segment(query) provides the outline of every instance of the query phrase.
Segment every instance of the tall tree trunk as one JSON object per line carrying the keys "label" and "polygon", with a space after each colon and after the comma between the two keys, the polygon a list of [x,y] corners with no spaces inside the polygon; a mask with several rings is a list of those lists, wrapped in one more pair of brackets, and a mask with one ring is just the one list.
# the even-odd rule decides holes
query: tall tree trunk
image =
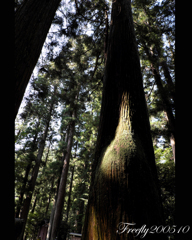
{"label": "tall tree trunk", "polygon": [[[78,207],[79,210],[77,216],[76,215],[77,227],[77,233],[80,233],[81,235],[83,224],[83,219],[85,207],[84,201],[82,200],[81,200]],[[82,198],[83,194],[85,193],[86,189],[85,181],[82,181],[81,185],[79,190],[80,192],[79,198]],[[89,165],[88,167],[88,163],[89,162],[85,161],[85,166],[84,164],[85,169],[88,169]]]}
{"label": "tall tree trunk", "polygon": [[47,204],[45,212],[45,217],[47,218],[48,209],[49,209],[50,202],[52,195],[52,193],[54,185],[54,177],[53,175],[51,183],[51,187],[49,195]]}
{"label": "tall tree trunk", "polygon": [[45,160],[43,164],[44,164],[44,170],[46,167],[47,162],[49,155],[49,153],[52,142],[52,135],[51,138],[49,141],[50,141],[49,144],[48,149],[46,155]]}
{"label": "tall tree trunk", "polygon": [[175,96],[175,87],[171,76],[169,70],[168,66],[165,60],[161,62],[160,65],[162,66],[165,78],[166,78],[167,83],[169,87],[169,91],[172,98],[175,104],[176,101]]}
{"label": "tall tree trunk", "polygon": [[[79,209],[78,213],[76,217],[77,225],[77,233],[80,233],[81,235],[82,229],[83,223],[82,223],[84,211],[84,201],[82,200],[80,200]],[[84,182],[83,181],[81,188],[80,196],[82,196],[85,192],[86,186]]]}
{"label": "tall tree trunk", "polygon": [[158,88],[160,96],[161,99],[164,107],[165,113],[166,111],[169,127],[170,130],[172,134],[175,140],[175,118],[172,111],[172,107],[168,97],[162,83],[160,74],[158,69],[159,65],[156,63],[158,62],[155,56],[152,55],[154,54],[150,52],[150,50],[144,42],[143,41],[143,46],[148,57],[151,63],[151,68],[153,76],[154,76],[155,82]]}
{"label": "tall tree trunk", "polygon": [[[57,201],[58,194],[59,190],[59,186],[62,172],[62,168],[64,161],[66,153],[66,149],[64,147],[63,152],[63,154],[61,159],[62,165],[60,168],[60,171],[58,180],[57,185],[57,189],[54,202],[52,209],[50,218],[49,225],[47,233],[46,240],[50,240],[51,236],[52,229],[54,217]],[[68,124],[66,131],[65,139],[64,140],[66,144],[68,142],[69,134],[69,126]]]}
{"label": "tall tree trunk", "polygon": [[104,53],[105,65],[107,60],[107,55],[108,41],[108,33],[109,29],[108,20],[108,14],[107,7],[105,7],[105,32],[104,47]]}
{"label": "tall tree trunk", "polygon": [[176,160],[175,144],[175,139],[172,134],[170,138],[170,143],[172,147],[173,156],[174,164]]}
{"label": "tall tree trunk", "polygon": [[[133,237],[134,233],[127,234],[128,230],[122,233],[122,225],[119,223],[136,223],[133,227],[137,229],[145,224],[148,228],[154,225],[160,226],[164,223],[161,200],[156,168],[148,115],[144,92],[138,52],[134,31],[130,0],[116,0],[112,5],[111,23],[110,30],[108,50],[105,72],[99,130],[94,161],[92,179],[88,204],[82,236],[82,240],[91,240],[100,239],[104,240],[131,239],[140,239]],[[146,239],[161,240],[165,239],[165,234],[147,234]]]}
{"label": "tall tree trunk", "polygon": [[166,111],[169,127],[172,134],[175,139],[175,119],[172,110],[170,102],[168,97],[163,86],[161,79],[161,77],[156,66],[152,63],[151,64],[152,72],[154,76],[155,80],[156,83],[160,94],[161,99],[163,103],[164,109]]}
{"label": "tall tree trunk", "polygon": [[23,180],[23,184],[21,190],[19,198],[19,201],[17,207],[16,214],[16,218],[18,218],[20,213],[22,202],[23,204],[23,197],[26,190],[26,186],[29,173],[31,169],[31,162],[29,162],[26,168],[25,175]]}
{"label": "tall tree trunk", "polygon": [[[55,240],[56,236],[57,236],[57,232],[61,219],[64,202],[65,193],[66,187],[67,177],[69,165],[69,161],[70,159],[72,146],[73,142],[73,138],[75,127],[75,120],[72,120],[72,121],[69,128],[69,135],[67,145],[67,153],[66,151],[63,167],[60,182],[56,206],[53,223],[51,234],[51,240]],[[74,108],[72,116],[74,118],[76,118],[76,111]]]}
{"label": "tall tree trunk", "polygon": [[15,17],[15,79],[15,118],[19,108],[26,88],[33,70],[36,64],[48,32],[57,9],[61,0],[27,0],[16,10]]}
{"label": "tall tree trunk", "polygon": [[[22,219],[24,219],[25,223],[24,225],[23,232],[24,233],[26,223],[29,211],[31,201],[33,193],[35,187],[36,181],[38,174],[40,165],[44,150],[45,146],[45,142],[47,137],[52,112],[54,104],[54,96],[53,94],[49,112],[49,116],[45,127],[44,133],[41,140],[39,147],[35,165],[33,170],[31,179],[29,185],[28,193],[26,198],[24,202],[23,209],[21,216]],[[55,87],[55,91],[54,94],[56,92],[56,88]]]}
{"label": "tall tree trunk", "polygon": [[39,197],[38,196],[38,192],[35,197],[35,200],[32,208],[31,213],[34,213],[35,208],[37,203],[37,201]]}
{"label": "tall tree trunk", "polygon": [[[36,145],[37,135],[38,135],[38,131],[36,131],[32,144],[31,149],[32,155],[30,152],[28,156],[29,161],[27,166],[26,168],[25,175],[24,177],[22,186],[19,198],[19,201],[17,207],[16,214],[16,218],[18,218],[20,213],[21,208],[23,201],[23,197],[26,190],[26,186],[28,178],[29,173],[31,169],[31,164],[33,160],[36,160],[32,157],[34,156],[33,153],[35,149]],[[37,127],[38,127],[40,123],[38,120]]]}
{"label": "tall tree trunk", "polygon": [[[175,118],[173,114],[172,109],[171,103],[169,97],[166,92],[164,88],[162,83],[161,76],[158,69],[159,67],[158,62],[155,56],[153,56],[153,52],[152,54],[144,41],[143,44],[143,46],[148,57],[151,63],[151,68],[153,76],[154,76],[155,82],[157,86],[159,91],[160,97],[162,101],[168,124],[170,133],[170,142],[172,147],[173,153],[173,158],[175,163],[175,141],[176,135],[175,122]],[[168,69],[168,67],[165,61],[163,61],[160,63],[163,69],[164,73],[164,75],[169,86],[170,95],[175,103],[174,85]]]}
{"label": "tall tree trunk", "polygon": [[47,233],[46,240],[49,240],[51,236],[51,233],[53,221],[55,212],[56,204],[56,199],[57,195],[55,198],[51,212],[51,216],[50,217],[48,229]]}
{"label": "tall tree trunk", "polygon": [[69,213],[71,201],[71,197],[72,187],[73,179],[75,166],[73,166],[71,172],[72,170],[71,176],[70,187],[69,191],[69,195],[67,205],[66,218],[65,220],[67,223],[68,219]]}
{"label": "tall tree trunk", "polygon": [[161,77],[158,71],[154,66],[152,62],[151,64],[152,68],[152,72],[154,76],[155,80],[156,83],[159,91],[161,100],[162,100],[166,116],[166,117],[168,124],[169,129],[171,134],[170,135],[170,143],[172,147],[173,155],[173,159],[175,163],[175,139],[176,135],[175,122],[175,118],[173,114],[170,102],[168,97],[162,84]]}
{"label": "tall tree trunk", "polygon": [[[173,134],[171,132],[170,137],[170,143],[172,148],[173,156],[174,164],[175,162],[176,157],[175,146],[175,138]],[[166,111],[165,113],[165,117],[167,121],[168,123],[169,121],[168,116]]]}

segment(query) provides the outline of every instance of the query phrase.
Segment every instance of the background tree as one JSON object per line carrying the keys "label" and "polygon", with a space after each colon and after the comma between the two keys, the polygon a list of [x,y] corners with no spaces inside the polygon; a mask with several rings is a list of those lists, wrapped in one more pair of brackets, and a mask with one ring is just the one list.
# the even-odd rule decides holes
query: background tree
{"label": "background tree", "polygon": [[133,1],[134,15],[133,13],[136,32],[137,41],[139,45],[139,50],[143,67],[144,74],[145,86],[152,88],[147,99],[150,115],[155,117],[158,113],[165,119],[167,123],[165,124],[167,129],[164,133],[165,137],[169,139],[172,147],[173,157],[175,162],[175,71],[174,67],[175,51],[173,43],[175,39],[175,25],[174,21],[175,17],[175,5],[174,1],[162,1],[161,4],[156,1],[138,1]]}
{"label": "background tree", "polygon": [[[17,216],[19,213],[19,208],[22,203],[23,207],[21,213],[21,217],[25,222],[23,229],[23,234],[28,215],[33,193],[35,188],[37,178],[41,162],[45,146],[45,144],[48,134],[49,127],[54,106],[56,102],[56,98],[55,98],[57,87],[57,81],[52,90],[52,88],[49,85],[48,76],[45,83],[45,78],[41,77],[32,83],[34,91],[38,91],[36,98],[34,102],[32,107],[33,113],[35,113],[39,120],[39,123],[35,127],[42,126],[38,128],[39,132],[38,133],[36,128],[36,133],[32,142],[32,147],[30,148],[29,159],[26,170],[20,195],[20,199],[17,211]],[[25,193],[26,195],[25,199],[23,201],[23,194]],[[37,134],[39,134],[38,143],[36,142],[37,138]],[[34,165],[32,167],[32,161],[34,161]],[[34,156],[34,152],[35,147],[36,152]],[[31,122],[31,126],[35,123]],[[39,106],[39,101],[42,102]],[[37,144],[36,149],[35,144]]]}

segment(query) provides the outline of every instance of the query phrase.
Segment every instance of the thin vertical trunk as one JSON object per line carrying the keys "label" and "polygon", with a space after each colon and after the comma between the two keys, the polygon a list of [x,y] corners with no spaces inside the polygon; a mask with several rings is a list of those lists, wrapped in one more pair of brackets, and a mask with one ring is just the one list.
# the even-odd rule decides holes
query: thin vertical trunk
{"label": "thin vertical trunk", "polygon": [[[175,156],[176,158],[175,151],[175,138],[173,134],[171,132],[170,139],[170,143],[172,148],[173,156],[174,164],[175,162]],[[165,117],[168,122],[169,122],[168,115],[167,117],[167,113],[165,110],[164,114],[165,112]]]}
{"label": "thin vertical trunk", "polygon": [[[71,198],[72,186],[73,182],[73,178],[74,174],[75,166],[70,167],[73,169],[71,170],[72,172],[70,184],[69,195],[67,204],[66,219],[65,218],[66,224],[68,222],[69,210],[70,210]],[[78,142],[76,142],[75,149],[75,153],[74,158],[76,158],[76,154],[77,150]],[[66,236],[65,237],[66,239]]]}
{"label": "thin vertical trunk", "polygon": [[45,216],[47,216],[47,214],[49,207],[52,194],[52,192],[54,184],[54,177],[52,177],[52,180],[51,187],[49,195],[48,202],[46,207]]}
{"label": "thin vertical trunk", "polygon": [[175,149],[175,139],[172,134],[170,138],[170,143],[172,147],[173,156],[174,164],[176,160]]}
{"label": "thin vertical trunk", "polygon": [[[136,238],[134,233],[127,233],[126,228],[123,234],[121,223],[133,223],[137,224],[133,228],[137,229],[144,225],[150,227],[154,225],[158,226],[164,224],[161,200],[156,168],[153,148],[150,130],[149,118],[145,98],[139,58],[134,31],[130,0],[115,0],[112,5],[111,23],[108,48],[107,59],[105,70],[102,103],[98,136],[89,198],[88,204],[82,236],[82,240],[94,240],[98,239],[107,240],[129,240],[138,239],[141,237]],[[165,240],[165,234],[147,234],[146,240]]]}
{"label": "thin vertical trunk", "polygon": [[154,76],[155,82],[158,88],[160,96],[161,99],[164,107],[165,112],[166,111],[169,127],[172,134],[175,140],[175,118],[173,114],[171,104],[168,95],[167,95],[162,83],[160,74],[158,69],[158,65],[155,63],[155,59],[153,55],[154,54],[150,52],[150,50],[145,43],[143,45],[146,53],[151,63],[151,68],[153,76]]}
{"label": "thin vertical trunk", "polygon": [[[66,216],[65,221],[67,224],[68,220],[69,214],[71,203],[71,197],[72,187],[74,172],[75,166],[72,167],[72,172],[71,176],[70,185],[69,194],[67,204]],[[67,231],[66,231],[62,239],[65,240],[66,240],[67,236]]]}
{"label": "thin vertical trunk", "polygon": [[169,87],[169,91],[172,98],[175,104],[176,99],[175,98],[175,87],[171,76],[167,65],[166,61],[162,61],[161,63],[161,67],[162,66],[165,78]]}
{"label": "thin vertical trunk", "polygon": [[[75,127],[75,120],[72,120],[72,121],[69,127],[69,135],[67,145],[67,153],[66,151],[63,167],[60,182],[57,199],[56,206],[53,223],[51,234],[51,240],[55,240],[56,236],[57,236],[57,232],[61,219],[63,206],[64,204],[64,200],[66,187],[67,177],[69,165],[69,161],[70,159],[72,146],[73,142],[73,138]],[[76,116],[75,108],[73,111],[72,117],[75,118]]]}
{"label": "thin vertical trunk", "polygon": [[[79,209],[78,213],[76,217],[77,225],[77,233],[80,233],[81,235],[83,224],[83,220],[85,205],[83,200],[81,199],[78,209]],[[85,192],[86,188],[85,181],[83,181],[80,187],[80,197],[82,197]],[[85,166],[84,166],[86,170],[88,167],[88,163],[89,162],[85,161]]]}
{"label": "thin vertical trunk", "polygon": [[[59,190],[59,186],[62,172],[62,168],[64,161],[66,153],[67,152],[66,149],[63,149],[63,155],[61,159],[62,165],[60,168],[60,171],[58,180],[57,185],[57,189],[54,203],[52,209],[50,218],[49,225],[47,233],[46,240],[50,240],[51,236],[52,229],[53,223],[55,212],[57,201],[58,194]],[[66,131],[65,140],[66,144],[68,142],[69,134],[69,125],[68,124]]]}
{"label": "thin vertical trunk", "polygon": [[66,218],[65,220],[67,223],[68,219],[69,213],[71,201],[71,197],[72,187],[73,179],[75,166],[73,166],[71,171],[72,171],[70,184],[69,195],[67,205]]}
{"label": "thin vertical trunk", "polygon": [[[84,202],[85,201],[81,200],[79,205],[79,209],[78,214],[76,217],[77,223],[77,233],[80,233],[81,234],[83,224],[82,223],[84,211]],[[80,196],[83,195],[84,191],[85,193],[85,187],[86,189],[85,183],[82,183]]]}
{"label": "thin vertical trunk", "polygon": [[44,165],[45,163],[45,167],[48,159],[50,148],[52,143],[50,139],[50,142],[48,148],[47,154],[46,155],[45,162]]}
{"label": "thin vertical trunk", "polygon": [[108,22],[108,13],[106,7],[105,10],[105,32],[104,47],[104,53],[105,65],[107,60],[107,55],[108,41],[108,33],[109,29]]}
{"label": "thin vertical trunk", "polygon": [[28,163],[27,168],[26,166],[25,176],[24,176],[22,188],[20,193],[19,200],[17,207],[16,214],[16,218],[18,218],[20,213],[22,202],[23,204],[23,197],[26,190],[26,185],[29,173],[31,169],[31,163],[32,162]]}
{"label": "thin vertical trunk", "polygon": [[[25,223],[24,225],[23,232],[24,233],[26,223],[29,211],[31,201],[33,193],[35,187],[36,181],[38,175],[39,169],[45,146],[45,142],[47,137],[51,116],[54,104],[54,94],[53,96],[49,112],[49,117],[46,124],[43,136],[39,145],[38,154],[37,153],[36,163],[33,170],[31,179],[29,183],[29,186],[28,193],[23,205],[23,210],[21,216],[22,219],[24,219]],[[55,90],[56,92],[56,87]]]}
{"label": "thin vertical trunk", "polygon": [[35,213],[34,212],[37,202],[38,198],[38,194],[36,194],[34,203],[32,208],[31,213]]}
{"label": "thin vertical trunk", "polygon": [[56,196],[55,198],[55,202],[54,200],[53,206],[51,212],[50,220],[49,221],[49,225],[47,233],[46,240],[49,240],[51,236],[51,233],[53,221],[55,212],[56,204]]}
{"label": "thin vertical trunk", "polygon": [[[28,178],[29,173],[31,169],[31,164],[34,159],[33,160],[32,156],[29,156],[29,160],[28,164],[26,168],[25,175],[23,180],[23,184],[21,190],[19,198],[19,201],[17,207],[16,214],[16,218],[18,218],[20,213],[21,208],[23,201],[23,197],[26,190],[26,186]],[[34,152],[34,150],[36,143],[38,132],[39,131],[36,131],[32,144],[31,151]],[[38,120],[37,127],[38,127],[40,123]]]}
{"label": "thin vertical trunk", "polygon": [[28,0],[24,1],[22,5],[17,8],[15,15],[15,118],[17,113],[23,97],[26,88],[33,70],[36,64],[48,32],[57,9],[61,0]]}
{"label": "thin vertical trunk", "polygon": [[175,119],[172,110],[170,102],[168,97],[162,84],[161,77],[157,69],[154,65],[155,64],[151,63],[152,72],[154,76],[155,80],[156,83],[158,88],[161,99],[163,103],[164,109],[166,111],[169,127],[174,138],[175,138]]}

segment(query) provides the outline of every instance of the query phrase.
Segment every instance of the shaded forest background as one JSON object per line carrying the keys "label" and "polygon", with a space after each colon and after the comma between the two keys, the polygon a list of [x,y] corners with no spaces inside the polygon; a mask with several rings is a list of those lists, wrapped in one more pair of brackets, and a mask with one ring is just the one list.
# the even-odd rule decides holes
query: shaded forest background
{"label": "shaded forest background", "polygon": [[[99,122],[105,62],[105,51],[110,22],[111,2],[98,0],[92,1],[62,0],[55,16],[43,47],[41,56],[32,75],[15,123],[15,218],[21,218],[26,206],[26,199],[30,199],[28,214],[24,235],[26,239],[36,239],[41,225],[50,220],[58,190],[64,158],[65,158],[70,126],[74,123],[74,130],[72,147],[67,178],[66,191],[58,239],[65,239],[67,231],[81,233],[88,199],[92,167]],[[133,17],[142,70],[145,94],[148,108],[155,156],[160,183],[166,224],[173,225],[175,221],[175,1],[165,0],[160,1],[150,0],[133,0],[132,5]],[[15,11],[20,5],[24,1],[15,1]]]}

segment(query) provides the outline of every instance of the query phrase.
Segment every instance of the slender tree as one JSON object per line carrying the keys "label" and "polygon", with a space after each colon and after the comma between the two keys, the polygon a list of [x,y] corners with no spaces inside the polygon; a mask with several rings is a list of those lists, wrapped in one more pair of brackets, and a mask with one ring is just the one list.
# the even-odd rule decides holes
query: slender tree
{"label": "slender tree", "polygon": [[52,114],[55,101],[55,96],[57,88],[55,85],[54,90],[54,92],[52,97],[49,111],[48,116],[43,134],[39,144],[38,152],[37,157],[35,161],[35,165],[33,169],[31,178],[29,182],[28,192],[23,204],[23,209],[21,214],[21,218],[24,219],[25,223],[23,229],[23,234],[24,232],[26,223],[29,211],[30,205],[35,187],[38,174],[45,146],[45,142],[47,137]]}
{"label": "slender tree", "polygon": [[[70,159],[72,146],[73,142],[73,138],[75,127],[75,120],[72,120],[69,129],[69,135],[68,139],[66,152],[63,165],[60,182],[58,192],[58,196],[57,198],[55,211],[54,215],[53,224],[51,232],[51,240],[53,240],[56,238],[57,234],[57,233],[61,219],[63,206],[64,204],[65,188],[66,190],[67,177],[69,165],[69,161]],[[76,109],[75,108],[71,116],[75,119],[76,117]]]}
{"label": "slender tree", "polygon": [[[140,45],[140,50],[141,56],[143,61],[145,61],[144,67],[150,69],[149,79],[153,74],[155,82],[154,83],[157,87],[158,90],[154,100],[158,103],[156,107],[156,112],[163,111],[166,119],[168,128],[166,132],[166,137],[168,136],[172,148],[174,163],[175,161],[175,119],[174,115],[175,103],[175,95],[174,72],[174,47],[172,47],[170,43],[170,38],[174,43],[175,36],[174,11],[175,5],[174,0],[170,1],[164,1],[163,0],[161,4],[157,4],[156,1],[142,1],[134,0],[133,5],[135,10],[134,13],[134,19],[137,38],[138,42]],[[169,44],[169,48],[166,47],[165,41],[162,39],[166,39]]]}
{"label": "slender tree", "polygon": [[[153,147],[150,132],[150,128],[144,92],[140,65],[133,24],[130,0],[115,0],[112,5],[111,23],[105,72],[99,130],[98,134],[91,186],[88,205],[84,225],[82,240],[99,239],[135,239],[132,233],[127,234],[127,230],[122,233],[122,225],[119,223],[136,223],[135,228],[138,228],[145,224],[149,227],[155,224],[158,225],[163,224],[163,218],[162,207],[155,163]],[[165,239],[165,235],[158,234],[148,235],[145,239]]]}
{"label": "slender tree", "polygon": [[[38,131],[36,130],[33,141],[31,145],[31,147],[29,151],[30,151],[27,157],[27,165],[25,170],[25,174],[22,182],[22,186],[20,192],[19,200],[17,204],[16,217],[17,218],[19,217],[20,211],[21,206],[23,202],[23,198],[24,194],[26,191],[26,186],[28,178],[28,176],[32,166],[32,161],[36,160],[35,159],[35,157],[33,153],[35,151],[37,143],[36,144],[37,139]],[[38,120],[38,124],[37,122],[36,128],[37,128],[40,122]]]}
{"label": "slender tree", "polygon": [[42,1],[34,0],[29,0],[23,2],[17,9],[15,13],[15,118],[16,116],[23,97],[26,88],[33,70],[36,64],[40,54],[46,37],[57,9],[61,0],[40,0]]}

